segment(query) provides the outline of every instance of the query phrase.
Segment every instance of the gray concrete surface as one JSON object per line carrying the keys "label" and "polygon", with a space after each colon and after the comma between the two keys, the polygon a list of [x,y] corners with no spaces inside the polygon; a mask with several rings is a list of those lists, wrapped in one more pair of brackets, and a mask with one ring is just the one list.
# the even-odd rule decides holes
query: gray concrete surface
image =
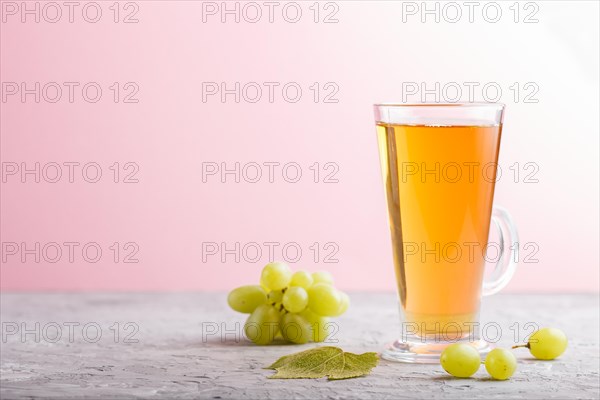
{"label": "gray concrete surface", "polygon": [[[524,349],[518,352],[519,368],[512,380],[500,382],[489,379],[483,366],[473,379],[453,379],[437,365],[412,365],[382,361],[370,376],[343,381],[311,380],[271,380],[266,377],[274,372],[262,369],[283,355],[313,347],[315,344],[256,346],[239,336],[245,317],[228,309],[225,293],[126,294],[4,294],[0,295],[1,305],[2,337],[0,357],[0,395],[1,399],[44,398],[138,398],[227,399],[231,398],[290,399],[294,398],[361,399],[399,398],[414,399],[517,399],[521,398],[566,399],[599,399],[599,299],[597,295],[498,295],[485,299],[482,312],[482,326],[488,327],[487,336],[492,339],[498,336],[496,328],[502,329],[498,345],[509,346],[515,342],[515,333],[521,341],[531,330],[529,323],[562,328],[570,338],[569,349],[560,359],[550,362],[534,361]],[[379,351],[400,333],[395,296],[390,294],[353,293],[350,311],[337,320],[339,328],[331,344],[353,352]]]}

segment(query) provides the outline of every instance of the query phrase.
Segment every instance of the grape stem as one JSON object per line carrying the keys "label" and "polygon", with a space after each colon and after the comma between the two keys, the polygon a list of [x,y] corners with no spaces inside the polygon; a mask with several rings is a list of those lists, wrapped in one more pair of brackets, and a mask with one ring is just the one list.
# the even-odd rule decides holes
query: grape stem
{"label": "grape stem", "polygon": [[512,346],[512,349],[521,348],[528,348],[528,349],[530,348],[530,344],[528,343],[526,344],[524,344]]}

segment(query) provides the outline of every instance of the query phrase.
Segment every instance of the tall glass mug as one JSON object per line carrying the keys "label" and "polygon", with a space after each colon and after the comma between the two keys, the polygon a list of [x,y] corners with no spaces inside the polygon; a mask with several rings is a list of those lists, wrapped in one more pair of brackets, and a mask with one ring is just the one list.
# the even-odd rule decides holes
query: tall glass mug
{"label": "tall glass mug", "polygon": [[[514,224],[506,211],[492,206],[495,186],[504,108],[501,104],[472,103],[468,104],[424,104],[408,105],[384,104],[374,105],[382,173],[385,187],[393,249],[393,257],[400,303],[401,335],[381,356],[389,360],[424,363],[438,362],[441,353],[448,344],[459,342],[469,343],[485,355],[491,346],[480,338],[479,315],[481,297],[498,292],[508,283],[516,268],[518,240]],[[488,241],[491,220],[497,227],[499,240],[495,243]],[[493,272],[484,279],[485,262],[496,264]]]}

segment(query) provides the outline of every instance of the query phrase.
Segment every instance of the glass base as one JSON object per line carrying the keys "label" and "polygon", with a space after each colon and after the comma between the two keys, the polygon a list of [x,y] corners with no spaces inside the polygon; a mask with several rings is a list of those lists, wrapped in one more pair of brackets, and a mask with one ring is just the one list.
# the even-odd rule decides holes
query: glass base
{"label": "glass base", "polygon": [[491,344],[483,340],[479,340],[472,342],[468,341],[442,342],[410,341],[403,341],[397,340],[381,353],[381,357],[386,360],[398,362],[430,364],[439,364],[440,356],[444,349],[451,344],[458,343],[463,343],[473,345],[483,358],[494,348]]}

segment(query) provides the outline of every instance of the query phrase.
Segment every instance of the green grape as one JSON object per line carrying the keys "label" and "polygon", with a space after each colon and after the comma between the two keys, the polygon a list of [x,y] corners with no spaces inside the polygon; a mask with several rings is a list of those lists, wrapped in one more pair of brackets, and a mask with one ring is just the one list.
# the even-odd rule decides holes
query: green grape
{"label": "green grape", "polygon": [[528,342],[529,348],[532,355],[538,359],[547,360],[551,360],[556,358],[563,354],[566,349],[568,344],[568,340],[565,334],[561,330],[554,328],[544,328],[531,335]]}
{"label": "green grape", "polygon": [[314,284],[319,283],[324,283],[332,285],[334,283],[332,275],[329,272],[325,271],[317,271],[319,272],[314,272],[312,275],[313,281]]}
{"label": "green grape", "polygon": [[316,283],[308,289],[309,302],[308,307],[314,312],[322,316],[335,316],[340,308],[340,305],[342,300],[339,291],[338,291],[330,285],[325,283]]}
{"label": "green grape", "polygon": [[325,341],[329,334],[328,328],[331,324],[329,318],[320,316],[311,311],[309,308],[307,308],[298,314],[303,317],[310,325],[312,332],[312,340],[315,342],[321,342]]}
{"label": "green grape", "polygon": [[298,314],[287,313],[281,318],[280,330],[284,339],[297,344],[306,344],[312,337],[311,327],[307,320]]}
{"label": "green grape", "polygon": [[279,322],[281,317],[278,310],[268,304],[264,304],[257,307],[248,318],[244,326],[244,331],[247,337],[256,344],[262,345],[266,345],[272,342],[279,330]]}
{"label": "green grape", "polygon": [[313,341],[318,343],[323,342],[327,339],[330,333],[329,328],[331,324],[329,317],[319,317],[319,319],[311,324],[311,327],[313,335]]}
{"label": "green grape", "polygon": [[299,313],[307,307],[308,301],[308,294],[304,288],[300,287],[290,286],[285,292],[283,296],[282,303],[286,310],[292,313]]}
{"label": "green grape", "polygon": [[521,347],[525,347],[529,348],[530,352],[535,358],[543,360],[551,360],[556,358],[563,354],[567,347],[568,343],[567,337],[561,330],[554,328],[542,328],[531,335],[526,345],[513,346],[513,348]]}
{"label": "green grape", "polygon": [[305,271],[296,271],[292,276],[291,283],[290,281],[290,286],[298,286],[307,289],[312,285],[314,281],[312,275],[309,273]]}
{"label": "green grape", "polygon": [[231,291],[228,296],[228,305],[234,310],[243,313],[252,313],[258,306],[266,303],[267,299],[267,295],[261,286],[255,285],[248,285],[239,287]]}
{"label": "green grape", "polygon": [[270,304],[274,304],[281,303],[284,295],[282,290],[272,290],[274,291],[270,291],[267,295],[267,299]]}
{"label": "green grape", "polygon": [[479,354],[473,346],[461,343],[455,343],[445,348],[440,357],[440,362],[445,371],[451,375],[456,377],[465,378],[472,376],[479,369],[481,362]]}
{"label": "green grape", "polygon": [[491,351],[486,357],[485,362],[485,367],[487,371],[494,379],[501,380],[506,380],[512,376],[517,368],[517,359],[511,351],[505,349],[497,348]]}
{"label": "green grape", "polygon": [[339,292],[341,301],[340,302],[340,306],[338,310],[335,315],[331,315],[334,316],[339,316],[346,312],[349,306],[350,302],[349,296],[345,293],[341,291],[337,291]]}
{"label": "green grape", "polygon": [[270,289],[271,290],[281,290],[287,287],[291,281],[292,273],[290,269],[287,264],[279,262],[275,262],[266,265],[263,269],[261,275],[260,281],[261,285]]}

